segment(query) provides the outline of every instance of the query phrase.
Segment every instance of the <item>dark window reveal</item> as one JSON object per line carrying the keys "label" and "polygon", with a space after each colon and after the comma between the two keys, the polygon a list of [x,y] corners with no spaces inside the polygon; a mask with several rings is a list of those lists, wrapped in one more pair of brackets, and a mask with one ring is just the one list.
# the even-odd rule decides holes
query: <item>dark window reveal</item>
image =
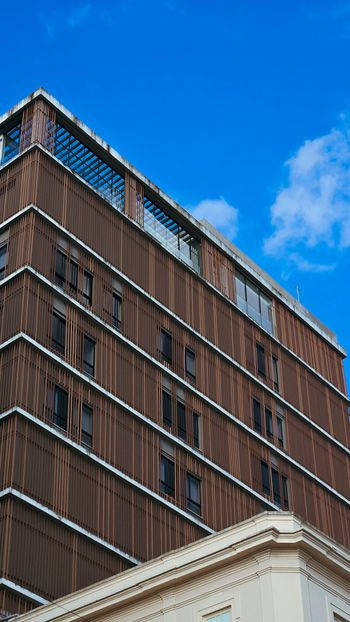
{"label": "dark window reveal", "polygon": [[277,425],[277,439],[280,446],[283,447],[284,445],[284,421],[282,417],[277,415],[276,419]]}
{"label": "dark window reveal", "polygon": [[174,471],[174,463],[171,459],[166,456],[162,454],[161,457],[161,471],[160,486],[162,492],[171,496],[174,497],[175,492]]}
{"label": "dark window reveal", "polygon": [[178,434],[181,439],[186,440],[186,411],[185,406],[182,402],[178,401],[177,404],[177,416]]}
{"label": "dark window reveal", "polygon": [[81,440],[82,444],[90,448],[92,447],[92,416],[93,412],[91,408],[83,403],[82,414],[82,423]]}
{"label": "dark window reveal", "polygon": [[272,480],[273,494],[273,498],[276,504],[280,505],[281,504],[280,485],[279,474],[277,470],[273,468],[272,469]]}
{"label": "dark window reveal", "polygon": [[196,372],[195,371],[195,353],[191,350],[189,348],[185,348],[185,369],[186,375],[190,377],[191,379],[195,379]]}
{"label": "dark window reveal", "polygon": [[95,342],[88,336],[84,335],[83,354],[83,368],[85,372],[92,376],[96,375],[95,374]]}
{"label": "dark window reveal", "polygon": [[261,465],[262,483],[262,487],[264,492],[269,494],[270,492],[269,470],[267,462],[261,461]]}
{"label": "dark window reveal", "polygon": [[273,376],[274,388],[276,392],[279,392],[279,382],[278,363],[278,359],[274,356],[272,356],[272,366]]}
{"label": "dark window reveal", "polygon": [[200,489],[201,483],[199,479],[193,475],[187,472],[187,509],[192,512],[198,515],[201,515],[201,491]]}
{"label": "dark window reveal", "polygon": [[288,479],[287,477],[282,475],[282,479],[281,477],[282,483],[282,488],[283,502],[285,509],[288,509],[289,507],[288,485]]}
{"label": "dark window reveal", "polygon": [[70,277],[69,284],[70,288],[73,292],[77,292],[78,284],[78,265],[76,261],[72,259],[70,261]]}
{"label": "dark window reveal", "polygon": [[113,298],[112,319],[112,324],[119,330],[121,329],[122,313],[122,299],[121,295],[117,292],[113,292]]}
{"label": "dark window reveal", "polygon": [[55,276],[55,282],[62,287],[64,285],[66,277],[66,263],[67,259],[65,254],[57,248],[56,253]]}
{"label": "dark window reveal", "polygon": [[62,314],[55,310],[54,309],[52,320],[52,346],[58,351],[63,354],[65,353],[65,344],[66,322],[66,318]]}
{"label": "dark window reveal", "polygon": [[166,426],[171,427],[172,425],[172,400],[171,396],[168,392],[163,389],[162,394],[162,400],[163,420],[163,424]]}
{"label": "dark window reveal", "polygon": [[271,438],[273,437],[273,424],[272,413],[270,409],[269,408],[265,408],[265,414],[266,432],[267,436]]}
{"label": "dark window reveal", "polygon": [[86,270],[84,270],[84,281],[83,294],[83,298],[86,304],[90,306],[92,305],[92,298],[93,280],[93,276]]}
{"label": "dark window reveal", "polygon": [[7,243],[1,245],[0,248],[0,281],[4,278],[6,271],[8,257],[7,250]]}
{"label": "dark window reveal", "polygon": [[253,417],[254,429],[260,434],[262,430],[261,411],[260,403],[255,399],[253,399]]}
{"label": "dark window reveal", "polygon": [[266,377],[266,367],[265,354],[265,350],[263,346],[257,343],[256,345],[257,361],[257,366],[258,372],[261,376]]}
{"label": "dark window reveal", "polygon": [[172,363],[172,335],[163,329],[161,331],[161,353],[164,360],[170,363]]}
{"label": "dark window reveal", "polygon": [[194,447],[199,449],[200,447],[200,415],[195,412],[193,412],[193,441]]}
{"label": "dark window reveal", "polygon": [[67,423],[68,401],[68,393],[60,387],[55,386],[54,395],[54,404],[53,419],[53,423],[62,429],[67,431]]}

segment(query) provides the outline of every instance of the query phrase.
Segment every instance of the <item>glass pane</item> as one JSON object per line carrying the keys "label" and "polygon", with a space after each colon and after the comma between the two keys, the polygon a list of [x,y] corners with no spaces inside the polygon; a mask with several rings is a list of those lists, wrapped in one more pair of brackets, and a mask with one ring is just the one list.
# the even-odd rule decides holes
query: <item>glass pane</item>
{"label": "glass pane", "polygon": [[272,310],[272,301],[265,296],[261,292],[260,295],[261,317],[261,324],[268,332],[273,333]]}
{"label": "glass pane", "polygon": [[246,288],[247,298],[247,309],[248,315],[260,324],[261,322],[260,306],[259,297],[259,292],[258,288],[251,283],[247,282]]}
{"label": "glass pane", "polygon": [[240,309],[246,312],[247,312],[246,297],[245,284],[245,280],[243,276],[239,273],[237,273],[235,279],[236,288],[237,304]]}
{"label": "glass pane", "polygon": [[231,622],[231,613],[230,611],[226,611],[224,612],[218,613],[211,615],[207,618],[206,617],[206,622]]}

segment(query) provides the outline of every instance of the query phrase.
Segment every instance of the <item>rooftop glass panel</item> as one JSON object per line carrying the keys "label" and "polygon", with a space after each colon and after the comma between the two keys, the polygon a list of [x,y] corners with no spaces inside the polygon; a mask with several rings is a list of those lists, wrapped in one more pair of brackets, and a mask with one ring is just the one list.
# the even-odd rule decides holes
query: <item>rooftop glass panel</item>
{"label": "rooftop glass panel", "polygon": [[145,230],[158,240],[165,247],[174,255],[199,273],[199,255],[200,243],[185,229],[162,209],[146,196],[144,198],[144,226]]}
{"label": "rooftop glass panel", "polygon": [[17,155],[19,152],[20,142],[21,126],[20,122],[13,127],[5,132],[3,135],[3,142],[1,157],[0,164],[3,164],[7,162]]}
{"label": "rooftop glass panel", "polygon": [[272,299],[268,298],[260,289],[242,274],[237,271],[235,278],[237,303],[238,307],[270,333],[274,335],[273,316],[272,308],[273,304]]}

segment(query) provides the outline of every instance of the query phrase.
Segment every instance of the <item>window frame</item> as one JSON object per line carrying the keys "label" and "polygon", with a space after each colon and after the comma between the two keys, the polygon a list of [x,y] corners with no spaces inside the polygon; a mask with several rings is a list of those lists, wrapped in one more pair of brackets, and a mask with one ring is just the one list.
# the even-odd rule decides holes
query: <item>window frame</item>
{"label": "window frame", "polygon": [[187,440],[187,419],[186,406],[184,402],[177,398],[176,404],[177,422],[177,433],[180,438],[185,441]]}
{"label": "window frame", "polygon": [[77,261],[73,258],[71,257],[69,260],[69,288],[75,293],[77,293],[78,289],[79,270],[79,266]]}
{"label": "window frame", "polygon": [[[162,391],[162,415],[163,425],[167,427],[172,427],[173,420],[172,413],[172,396],[170,392],[165,388],[163,386]],[[166,410],[166,404],[170,405],[169,406],[170,412],[170,416],[168,416],[169,414]]]}
{"label": "window frame", "polygon": [[[92,407],[85,403],[83,403],[82,406],[81,430],[81,444],[88,448],[92,449],[93,429],[93,411]],[[84,411],[89,411],[88,414],[90,415],[91,425],[91,432],[86,431],[84,428]]]}
{"label": "window frame", "polygon": [[[163,452],[161,452],[160,469],[160,489],[162,493],[167,495],[173,498],[175,497],[175,464],[173,458],[167,455]],[[167,477],[170,473],[170,481],[171,482],[167,481]],[[162,470],[164,465],[164,471]],[[164,472],[164,477],[162,476]]]}
{"label": "window frame", "polygon": [[259,400],[253,397],[253,426],[254,430],[258,432],[260,434],[262,434],[262,425],[261,408],[261,404]]}
{"label": "window frame", "polygon": [[192,411],[192,417],[193,439],[193,444],[196,449],[200,450],[201,448],[201,415],[195,411]]}
{"label": "window frame", "polygon": [[[270,472],[268,463],[264,460],[260,460],[261,470],[261,475],[262,489],[264,493],[270,495],[271,491]],[[266,477],[263,476],[266,475]]]}
{"label": "window frame", "polygon": [[280,391],[280,384],[279,375],[278,362],[278,358],[274,355],[272,355],[272,376],[274,388],[274,389],[278,394]]}
{"label": "window frame", "polygon": [[[84,268],[83,275],[83,287],[82,294],[83,300],[88,306],[92,306],[93,294],[93,275],[89,270],[85,269]],[[89,286],[86,285],[89,284]]]}
{"label": "window frame", "polygon": [[[52,315],[51,339],[51,344],[54,349],[64,355],[65,354],[66,336],[66,316],[55,308],[53,308]],[[64,333],[63,343],[56,339],[54,335],[55,320],[64,324]]]}
{"label": "window frame", "polygon": [[[194,381],[196,378],[196,356],[195,351],[191,348],[187,346],[185,346],[185,373],[187,377]],[[193,372],[189,369],[189,361],[193,362],[190,366],[191,367],[193,367]]]}
{"label": "window frame", "polygon": [[122,297],[119,291],[113,290],[112,295],[112,325],[119,331],[121,331],[122,323]]}
{"label": "window frame", "polygon": [[[201,479],[195,475],[187,471],[186,476],[186,507],[188,511],[197,516],[202,516],[201,497]],[[199,503],[190,495],[191,491],[191,481],[198,483],[198,491]]]}
{"label": "window frame", "polygon": [[[95,377],[95,359],[96,341],[90,336],[84,333],[83,338],[83,369],[85,373],[92,377]],[[89,343],[94,345],[92,350],[93,354],[93,361],[92,365],[86,358],[85,345],[86,342],[91,342]]]}
{"label": "window frame", "polygon": [[[4,279],[6,276],[7,269],[8,265],[8,239],[7,239],[0,243],[0,260],[3,255],[4,259],[4,263],[2,268],[0,263],[0,281]],[[3,249],[5,249],[4,251],[3,253]]]}
{"label": "window frame", "polygon": [[[67,260],[67,253],[61,249],[56,247],[55,260],[55,270],[54,275],[56,284],[61,287],[65,287],[64,286],[66,282]],[[58,261],[59,256],[62,263],[59,267]],[[62,272],[57,268],[62,266]]]}
{"label": "window frame", "polygon": [[256,343],[256,359],[257,369],[258,375],[265,379],[266,379],[267,373],[266,355],[265,348],[261,343],[257,342]]}
{"label": "window frame", "polygon": [[160,342],[160,350],[162,357],[163,361],[168,362],[166,363],[172,364],[173,358],[173,346],[172,333],[165,329],[161,327]]}
{"label": "window frame", "polygon": [[280,474],[277,468],[273,466],[272,465],[271,470],[272,493],[274,503],[279,506],[281,507],[281,489]]}
{"label": "window frame", "polygon": [[273,420],[272,409],[267,406],[265,406],[265,420],[266,436],[270,439],[274,439]]}
{"label": "window frame", "polygon": [[[53,424],[61,430],[67,431],[68,427],[68,391],[64,389],[58,385],[54,385],[53,402],[53,414],[52,418]],[[65,398],[65,415],[62,416],[62,414],[56,410],[56,399],[58,395]],[[63,421],[65,425],[61,425],[60,421]]]}

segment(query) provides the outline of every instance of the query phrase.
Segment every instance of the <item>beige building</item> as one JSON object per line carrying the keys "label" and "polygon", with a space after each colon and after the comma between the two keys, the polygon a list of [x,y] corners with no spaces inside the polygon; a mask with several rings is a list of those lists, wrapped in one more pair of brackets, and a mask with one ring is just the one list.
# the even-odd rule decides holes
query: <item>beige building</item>
{"label": "beige building", "polygon": [[19,618],[20,622],[76,622],[80,620],[99,622],[337,622],[350,622],[350,552],[325,535],[290,512],[277,513],[265,512],[251,519],[127,571],[46,605]]}

